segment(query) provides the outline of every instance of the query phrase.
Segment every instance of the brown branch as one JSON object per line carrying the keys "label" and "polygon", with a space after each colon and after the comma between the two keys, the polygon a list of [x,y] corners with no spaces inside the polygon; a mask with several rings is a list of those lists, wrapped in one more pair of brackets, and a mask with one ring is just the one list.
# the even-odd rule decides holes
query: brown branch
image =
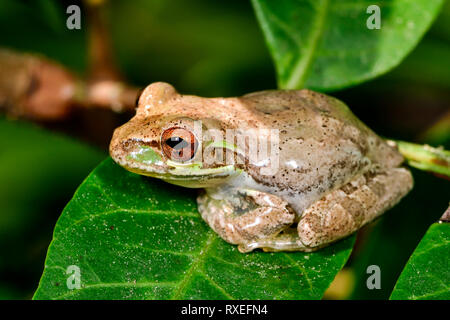
{"label": "brown branch", "polygon": [[94,82],[106,80],[113,80],[118,81],[122,79],[122,77],[118,69],[113,56],[113,52],[111,42],[110,35],[106,26],[105,13],[103,7],[106,1],[85,1],[87,11],[88,41],[89,71],[89,80]]}
{"label": "brown branch", "polygon": [[2,49],[0,53],[0,107],[6,110],[6,114],[41,121],[58,121],[66,118],[75,108],[94,108],[109,109],[117,112],[121,112],[133,110],[139,89],[123,82],[114,80],[84,81],[58,63],[37,55],[24,54]]}

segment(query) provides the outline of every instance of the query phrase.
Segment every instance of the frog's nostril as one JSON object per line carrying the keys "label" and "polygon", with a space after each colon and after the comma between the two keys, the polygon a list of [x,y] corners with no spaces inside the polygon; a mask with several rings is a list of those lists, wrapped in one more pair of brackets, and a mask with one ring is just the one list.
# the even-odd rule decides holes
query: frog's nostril
{"label": "frog's nostril", "polygon": [[130,140],[126,140],[122,142],[122,149],[125,151],[129,151],[132,147],[133,145]]}

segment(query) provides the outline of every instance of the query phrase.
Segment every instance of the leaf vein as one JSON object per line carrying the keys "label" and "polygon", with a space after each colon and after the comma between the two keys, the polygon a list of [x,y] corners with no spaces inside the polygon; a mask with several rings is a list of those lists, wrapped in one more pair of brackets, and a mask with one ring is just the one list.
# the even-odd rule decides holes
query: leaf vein
{"label": "leaf vein", "polygon": [[321,4],[317,6],[319,11],[318,12],[312,28],[312,30],[307,39],[306,43],[309,50],[305,50],[305,54],[299,59],[292,69],[291,75],[286,84],[284,89],[290,89],[301,88],[304,83],[313,61],[314,55],[317,49],[318,44],[321,38],[325,28],[325,24],[326,18],[329,8],[329,0],[324,0]]}
{"label": "leaf vein", "polygon": [[186,289],[193,275],[201,265],[204,261],[204,259],[211,246],[216,238],[215,232],[209,231],[210,234],[205,241],[203,250],[200,253],[193,261],[190,267],[186,272],[186,276],[184,278],[180,283],[179,287],[174,293],[171,299],[179,299],[182,295]]}

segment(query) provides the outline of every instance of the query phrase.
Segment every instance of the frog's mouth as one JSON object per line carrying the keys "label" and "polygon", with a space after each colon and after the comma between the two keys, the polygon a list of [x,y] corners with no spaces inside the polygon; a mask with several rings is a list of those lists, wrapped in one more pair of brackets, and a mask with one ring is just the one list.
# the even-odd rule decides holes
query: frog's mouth
{"label": "frog's mouth", "polygon": [[150,177],[157,178],[169,183],[185,187],[194,188],[199,188],[212,187],[223,183],[230,178],[239,174],[240,170],[233,167],[235,166],[223,166],[225,167],[203,169],[199,168],[184,168],[174,167],[163,173],[145,170],[139,169],[141,168],[126,167],[126,169],[132,172]]}
{"label": "frog's mouth", "polygon": [[111,154],[115,162],[131,172],[151,177],[160,179],[169,183],[191,188],[201,188],[214,186],[220,184],[233,177],[239,174],[242,171],[233,165],[228,165],[212,168],[203,168],[202,163],[196,162],[183,163],[169,160],[163,160],[160,154],[151,147],[143,145],[139,145],[125,156]]}

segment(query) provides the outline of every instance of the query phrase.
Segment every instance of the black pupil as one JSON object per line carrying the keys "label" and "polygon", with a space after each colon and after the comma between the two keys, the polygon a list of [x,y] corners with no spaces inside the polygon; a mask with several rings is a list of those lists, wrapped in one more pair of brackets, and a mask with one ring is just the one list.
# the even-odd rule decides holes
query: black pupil
{"label": "black pupil", "polygon": [[165,142],[168,146],[176,150],[182,149],[188,146],[188,143],[180,137],[172,137],[168,139]]}

